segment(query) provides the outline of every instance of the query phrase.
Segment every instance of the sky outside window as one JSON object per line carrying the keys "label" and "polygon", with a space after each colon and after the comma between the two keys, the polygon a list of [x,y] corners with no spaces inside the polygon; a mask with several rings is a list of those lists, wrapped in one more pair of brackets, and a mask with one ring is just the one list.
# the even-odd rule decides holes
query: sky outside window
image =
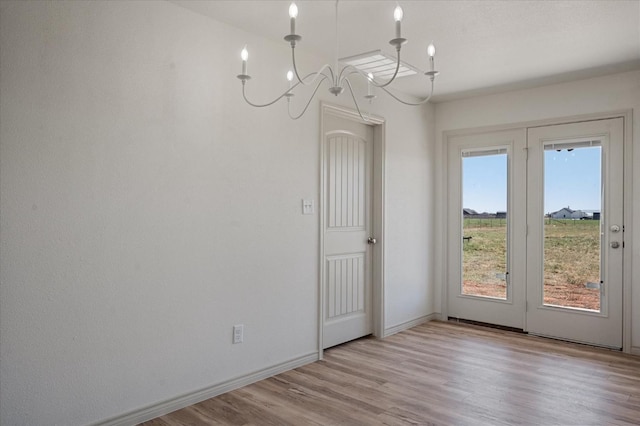
{"label": "sky outside window", "polygon": [[507,154],[498,154],[496,155],[476,156],[463,158],[463,203],[463,207],[472,209],[479,213],[494,213],[498,211],[507,212],[506,198],[507,190]]}
{"label": "sky outside window", "polygon": [[555,212],[565,207],[569,207],[573,210],[580,210],[588,212],[600,211],[601,205],[601,147],[593,147],[577,148],[570,151],[564,149],[560,151],[548,150],[544,152],[545,176],[544,187],[545,201],[544,199],[545,213]]}
{"label": "sky outside window", "polygon": [[[545,213],[554,212],[568,206],[573,210],[594,211],[600,211],[601,201],[601,147],[584,147],[571,150],[564,149],[560,151],[548,150],[544,152],[545,170]],[[493,213],[500,211],[507,211],[506,200],[504,195],[507,190],[507,166],[506,155],[490,155],[464,158],[463,191],[464,208],[470,208],[480,213],[484,212]]]}

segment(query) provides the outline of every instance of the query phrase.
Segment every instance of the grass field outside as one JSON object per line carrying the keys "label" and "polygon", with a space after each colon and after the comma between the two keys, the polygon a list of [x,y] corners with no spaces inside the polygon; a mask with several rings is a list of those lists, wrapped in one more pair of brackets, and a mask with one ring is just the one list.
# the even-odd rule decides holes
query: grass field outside
{"label": "grass field outside", "polygon": [[[558,220],[545,218],[544,259],[544,304],[596,310],[600,309],[599,289],[595,288],[588,288],[586,283],[600,283],[600,237],[598,220]],[[463,241],[463,294],[502,298],[506,298],[506,248],[507,234],[506,219],[482,219],[464,218]]]}

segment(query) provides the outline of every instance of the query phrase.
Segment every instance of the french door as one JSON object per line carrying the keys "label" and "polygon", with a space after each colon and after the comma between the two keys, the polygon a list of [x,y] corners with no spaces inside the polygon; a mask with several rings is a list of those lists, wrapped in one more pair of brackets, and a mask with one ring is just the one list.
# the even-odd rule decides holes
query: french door
{"label": "french door", "polygon": [[623,118],[612,119],[528,129],[528,218],[529,234],[527,240],[527,308],[526,329],[531,333],[615,348],[622,347],[623,183]]}
{"label": "french door", "polygon": [[448,307],[449,316],[521,329],[534,334],[614,348],[622,347],[622,326],[623,176],[623,118],[448,137],[449,152]]}
{"label": "french door", "polygon": [[526,133],[523,129],[499,132],[449,137],[449,192],[448,203],[449,217],[448,240],[449,247],[448,264],[449,277],[448,300],[449,316],[493,324],[523,329],[525,300],[524,283],[526,269],[522,250],[513,250],[526,238],[525,207],[525,176],[519,168],[526,159],[525,154]]}

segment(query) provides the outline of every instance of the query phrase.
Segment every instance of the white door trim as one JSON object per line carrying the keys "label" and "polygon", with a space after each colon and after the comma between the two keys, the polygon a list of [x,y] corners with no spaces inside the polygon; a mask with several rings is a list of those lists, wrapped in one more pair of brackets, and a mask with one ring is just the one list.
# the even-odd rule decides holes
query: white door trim
{"label": "white door trim", "polygon": [[[448,140],[454,136],[474,134],[480,134],[497,131],[523,129],[560,124],[566,124],[623,117],[624,121],[624,160],[623,221],[625,229],[625,243],[623,257],[623,351],[640,355],[640,347],[631,347],[632,307],[631,293],[632,285],[632,263],[633,243],[632,239],[633,198],[633,110],[627,109],[613,111],[524,122],[501,125],[442,131],[441,160],[443,167],[441,171],[441,194],[446,197],[448,185],[448,166],[447,162],[448,150]],[[441,286],[441,310],[440,317],[445,321],[448,317],[448,282],[449,276],[447,268],[443,266]],[[441,265],[448,265],[448,242],[447,235],[448,223],[444,223],[436,239],[436,246],[442,248],[445,258]],[[441,203],[440,217],[447,222],[447,205],[446,200]]]}
{"label": "white door trim", "polygon": [[385,319],[384,300],[384,248],[385,244],[384,231],[385,179],[385,118],[373,115],[368,116],[368,121],[364,121],[356,111],[344,107],[321,102],[320,131],[320,195],[318,203],[319,220],[318,299],[318,353],[319,359],[323,359],[323,317],[325,298],[325,274],[324,261],[325,251],[324,232],[326,211],[324,202],[326,193],[326,180],[324,164],[326,159],[326,153],[324,149],[324,116],[328,114],[356,122],[373,126],[374,134],[372,206],[372,232],[378,242],[373,246],[372,276],[373,308],[373,335],[381,338],[384,334]]}

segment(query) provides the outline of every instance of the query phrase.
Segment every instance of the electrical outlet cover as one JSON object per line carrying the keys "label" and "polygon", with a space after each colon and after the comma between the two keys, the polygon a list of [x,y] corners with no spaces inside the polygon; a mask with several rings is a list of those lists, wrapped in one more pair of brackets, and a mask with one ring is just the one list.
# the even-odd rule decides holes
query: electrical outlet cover
{"label": "electrical outlet cover", "polygon": [[233,330],[233,344],[243,343],[243,325],[234,325]]}

